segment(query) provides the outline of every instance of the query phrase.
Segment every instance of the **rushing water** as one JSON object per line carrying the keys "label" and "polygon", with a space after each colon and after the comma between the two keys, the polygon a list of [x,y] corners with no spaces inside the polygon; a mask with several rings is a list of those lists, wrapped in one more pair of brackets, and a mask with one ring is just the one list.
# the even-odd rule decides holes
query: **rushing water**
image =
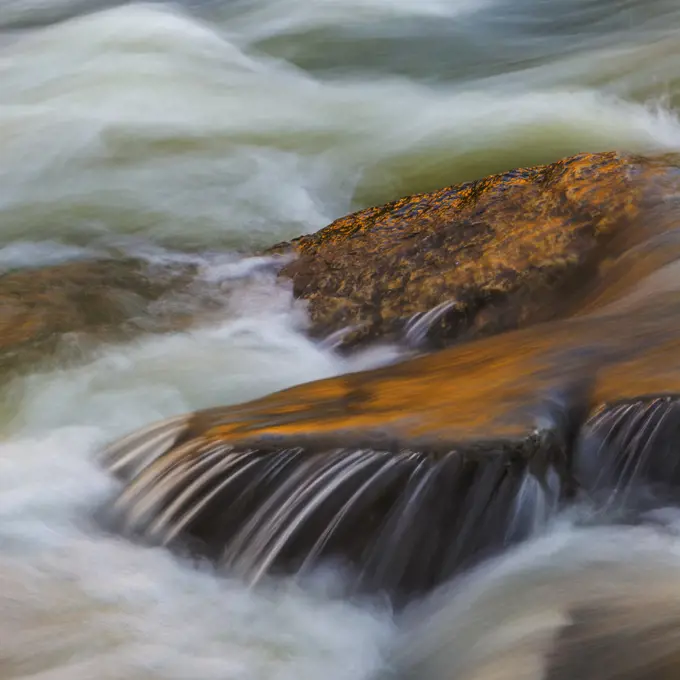
{"label": "rushing water", "polygon": [[587,515],[560,518],[548,533],[513,550],[442,589],[424,603],[420,603],[404,616],[403,629],[396,637],[389,676],[405,680],[441,680],[447,677],[468,680],[542,680],[560,678],[581,680],[676,677],[680,604],[678,595],[680,555],[678,512],[668,510],[645,517],[647,525],[632,527],[587,526]]}
{"label": "rushing water", "polygon": [[[674,107],[680,103],[680,9],[674,0],[309,0],[187,0],[175,5],[89,0],[3,0],[0,9],[0,270],[101,256],[202,261],[204,274],[224,275],[218,252],[250,253],[262,246],[316,229],[353,208],[527,164],[550,161],[573,152],[616,148],[639,151],[680,148],[680,123]],[[124,345],[101,345],[78,363],[44,366],[4,384],[0,409],[4,438],[0,453],[0,678],[80,679],[369,678],[380,668],[393,636],[393,621],[380,603],[349,603],[335,597],[334,575],[322,575],[310,587],[281,582],[249,592],[237,580],[219,579],[160,550],[142,548],[102,532],[90,517],[113,484],[93,462],[94,450],[106,440],[161,417],[205,406],[241,401],[289,385],[394,359],[396,349],[384,347],[348,360],[304,337],[304,310],[292,305],[287,292],[264,277],[231,293],[220,322],[173,334],[144,336]],[[645,552],[641,567],[678,548],[673,542]],[[601,540],[588,534],[577,544],[584,553]]]}

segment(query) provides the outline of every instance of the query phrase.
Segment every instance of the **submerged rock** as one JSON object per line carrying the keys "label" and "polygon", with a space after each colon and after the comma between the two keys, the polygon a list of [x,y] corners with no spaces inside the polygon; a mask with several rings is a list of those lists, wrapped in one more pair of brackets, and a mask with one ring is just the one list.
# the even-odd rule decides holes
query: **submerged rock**
{"label": "submerged rock", "polygon": [[89,337],[112,339],[124,337],[135,331],[178,329],[190,322],[191,315],[181,313],[177,307],[170,309],[158,304],[172,291],[177,292],[188,288],[193,278],[193,268],[152,266],[140,260],[103,260],[77,261],[40,268],[12,271],[0,275],[0,370],[17,369],[27,362],[46,358],[69,336],[82,339]]}
{"label": "submerged rock", "polygon": [[403,334],[413,317],[437,309],[413,335],[425,333],[435,346],[491,334],[551,319],[564,313],[576,293],[592,278],[592,269],[610,254],[610,240],[634,221],[659,190],[655,183],[669,181],[670,159],[652,160],[614,152],[578,155],[544,166],[520,169],[428,193],[409,196],[379,207],[371,207],[341,218],[320,231],[274,247],[271,252],[291,251],[298,257],[280,272],[292,281],[295,296],[307,300],[315,334],[322,335],[347,328],[346,345]]}
{"label": "submerged rock", "polygon": [[0,380],[4,371],[20,371],[38,361],[53,361],[57,354],[60,363],[72,357],[80,358],[84,350],[100,343],[124,341],[142,333],[159,333],[181,331],[193,326],[223,320],[226,315],[240,312],[232,302],[232,292],[264,287],[270,292],[280,265],[277,258],[262,257],[244,258],[231,254],[214,254],[214,262],[168,260],[155,262],[136,258],[83,260],[36,268],[19,269],[0,274]]}
{"label": "submerged rock", "polygon": [[[301,241],[298,267],[326,274],[317,279],[318,297],[308,290],[317,323],[327,312],[339,325],[368,309],[377,310],[373,334],[407,318],[419,304],[440,303],[451,282],[470,293],[465,321],[448,339],[503,331],[392,366],[301,385],[240,406],[220,407],[163,421],[114,444],[105,452],[105,464],[126,483],[114,507],[123,530],[169,546],[186,544],[255,581],[279,567],[303,573],[326,557],[349,560],[362,587],[413,596],[540,528],[556,509],[585,493],[594,499],[603,492],[610,503],[638,501],[633,491],[639,483],[654,484],[672,495],[680,486],[680,467],[673,452],[680,434],[680,225],[674,199],[680,176],[668,158],[651,161],[604,154],[578,157],[545,168],[522,171],[430,195],[422,203],[406,201],[373,211],[373,226],[331,230]],[[417,223],[402,249],[393,248],[396,215]],[[404,271],[420,257],[422,278],[393,276],[400,251],[404,253]],[[324,297],[344,270],[348,282],[326,306]],[[427,268],[440,251],[444,260],[456,251],[458,264]],[[365,286],[359,274],[369,272],[369,262],[375,262],[377,274]],[[456,247],[453,213],[465,216]],[[399,312],[397,280],[404,284],[404,312]],[[446,234],[439,247],[432,243],[439,225]],[[332,259],[334,230],[338,230],[338,261]]]}

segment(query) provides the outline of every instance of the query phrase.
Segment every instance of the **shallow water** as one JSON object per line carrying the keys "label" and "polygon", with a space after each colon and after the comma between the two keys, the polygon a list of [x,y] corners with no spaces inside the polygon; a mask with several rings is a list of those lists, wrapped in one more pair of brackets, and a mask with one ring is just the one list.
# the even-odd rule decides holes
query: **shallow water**
{"label": "shallow water", "polygon": [[[0,14],[0,271],[99,256],[135,255],[154,261],[201,261],[201,276],[221,278],[235,259],[274,242],[314,230],[355,208],[526,164],[551,161],[574,152],[618,148],[640,151],[680,148],[680,48],[675,36],[680,25],[680,9],[673,0],[566,0],[558,3],[536,0],[189,0],[175,5],[87,0],[4,0]],[[308,590],[285,582],[251,593],[235,580],[217,579],[160,551],[141,548],[103,533],[90,517],[113,487],[92,459],[101,442],[158,418],[200,407],[241,401],[282,387],[395,359],[397,349],[384,347],[348,360],[304,337],[305,312],[266,276],[230,292],[220,319],[182,333],[143,336],[125,345],[99,345],[74,362],[42,365],[2,386],[0,411],[4,440],[0,449],[0,678],[72,679],[81,678],[369,678],[380,667],[393,634],[391,617],[375,603],[347,603],[336,598],[333,578],[326,576]]]}

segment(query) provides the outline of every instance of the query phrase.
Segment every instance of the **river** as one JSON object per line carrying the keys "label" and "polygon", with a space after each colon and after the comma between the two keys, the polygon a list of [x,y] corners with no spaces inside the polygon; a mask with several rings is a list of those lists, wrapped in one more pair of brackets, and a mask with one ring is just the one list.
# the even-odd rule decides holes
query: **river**
{"label": "river", "polygon": [[[145,4],[104,0],[4,0],[0,5],[0,272],[97,257],[138,257],[167,264],[195,261],[206,279],[228,278],[258,248],[317,229],[349,210],[522,165],[549,162],[570,153],[618,148],[636,152],[680,149],[680,8],[675,0],[205,0]],[[383,346],[349,359],[305,337],[305,310],[291,303],[290,294],[265,276],[229,292],[222,318],[181,332],[143,335],[124,343],[103,342],[75,362],[47,362],[3,382],[0,400],[0,678],[43,680],[173,679],[362,680],[376,676],[395,639],[395,624],[384,602],[348,602],[339,596],[341,575],[323,572],[304,584],[280,580],[255,590],[158,550],[135,545],[103,531],[93,515],[114,484],[96,464],[95,453],[104,442],[159,418],[198,408],[242,401],[283,387],[393,360],[399,350]],[[586,535],[575,538],[573,550],[587,553],[603,537]],[[552,538],[581,531],[563,523]]]}

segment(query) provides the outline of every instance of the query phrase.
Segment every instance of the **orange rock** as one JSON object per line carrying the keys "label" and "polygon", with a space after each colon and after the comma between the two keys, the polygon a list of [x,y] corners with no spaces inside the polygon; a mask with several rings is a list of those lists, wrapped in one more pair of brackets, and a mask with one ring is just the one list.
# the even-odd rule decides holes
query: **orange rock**
{"label": "orange rock", "polygon": [[[414,595],[534,530],[551,512],[580,493],[616,487],[629,491],[636,478],[680,488],[680,471],[674,451],[680,437],[680,230],[672,197],[677,192],[678,170],[669,159],[633,159],[615,154],[579,156],[544,168],[516,172],[359,213],[295,243],[302,257],[283,272],[293,277],[297,292],[309,298],[316,323],[327,329],[355,320],[370,322],[369,338],[454,293],[466,311],[456,323],[441,326],[442,338],[459,341],[455,346],[393,366],[301,385],[243,405],[210,409],[156,424],[115,444],[105,453],[108,466],[128,484],[115,505],[126,529],[168,545],[191,538],[202,550],[255,581],[276,567],[304,571],[323,557],[346,558],[358,569],[358,581],[364,586]],[[506,332],[465,342],[459,340],[499,331]]]}
{"label": "orange rock", "polygon": [[677,182],[674,157],[648,159],[612,152],[574,156],[546,166],[521,169],[429,193],[406,197],[383,206],[368,208],[339,219],[317,233],[272,248],[274,252],[292,251],[299,257],[282,270],[282,276],[292,279],[295,296],[307,300],[315,331],[318,335],[353,327],[346,337],[346,345],[401,333],[408,319],[449,301],[450,305],[429,330],[430,340],[439,345],[490,334],[557,317],[564,312],[568,297],[591,284],[592,269],[613,253],[609,242],[623,233],[642,211]]}

